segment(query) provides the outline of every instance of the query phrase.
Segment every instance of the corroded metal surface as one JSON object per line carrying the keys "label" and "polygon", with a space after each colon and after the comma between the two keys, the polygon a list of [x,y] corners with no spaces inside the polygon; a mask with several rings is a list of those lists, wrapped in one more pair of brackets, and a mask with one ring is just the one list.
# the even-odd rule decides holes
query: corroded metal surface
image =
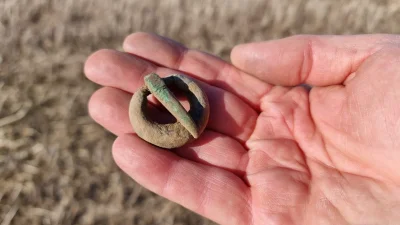
{"label": "corroded metal surface", "polygon": [[[194,81],[183,75],[175,74],[165,78],[161,78],[156,74],[152,73],[144,77],[145,85],[138,90],[132,97],[129,110],[129,115],[131,123],[137,135],[146,141],[162,148],[177,148],[199,137],[204,130],[208,121],[210,111],[207,96]],[[168,124],[162,124],[151,121],[147,115],[147,95],[153,94],[168,111],[176,118],[177,122]],[[168,87],[175,87],[182,91],[188,99],[190,106],[189,112],[186,111]]]}

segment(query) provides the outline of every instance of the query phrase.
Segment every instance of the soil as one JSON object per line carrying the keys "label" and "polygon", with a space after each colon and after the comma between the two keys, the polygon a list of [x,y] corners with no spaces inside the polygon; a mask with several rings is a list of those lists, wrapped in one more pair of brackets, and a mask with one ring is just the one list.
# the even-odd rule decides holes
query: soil
{"label": "soil", "polygon": [[146,190],[125,175],[113,162],[110,149],[115,137],[93,122],[87,112],[87,102],[91,93],[99,87],[86,79],[83,73],[83,64],[88,55],[94,51],[103,48],[120,49],[124,36],[137,31],[154,32],[176,40],[190,47],[209,52],[228,60],[231,48],[238,43],[274,39],[299,34],[400,33],[400,1],[381,0],[246,0],[113,0],[0,0],[0,221],[0,225],[79,224],[131,224],[144,225],[193,224],[206,225],[214,223]]}

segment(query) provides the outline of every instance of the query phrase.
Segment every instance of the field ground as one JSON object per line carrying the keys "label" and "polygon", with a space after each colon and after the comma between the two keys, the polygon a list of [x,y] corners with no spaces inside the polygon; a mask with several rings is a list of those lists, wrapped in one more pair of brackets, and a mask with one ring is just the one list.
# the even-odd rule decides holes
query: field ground
{"label": "field ground", "polygon": [[0,0],[0,225],[49,224],[132,224],[139,225],[156,224],[194,224],[204,225],[213,223],[171,202],[149,192],[133,181],[117,168],[112,159],[110,150],[114,137],[92,121],[87,113],[87,102],[92,92],[98,88],[84,77],[82,67],[87,55],[100,48],[120,48],[124,36],[137,31],[154,32],[177,40],[188,46],[216,54],[228,60],[230,50],[235,44],[283,37],[301,33],[316,34],[395,33],[400,33],[400,1],[344,0],[247,0],[113,0]]}

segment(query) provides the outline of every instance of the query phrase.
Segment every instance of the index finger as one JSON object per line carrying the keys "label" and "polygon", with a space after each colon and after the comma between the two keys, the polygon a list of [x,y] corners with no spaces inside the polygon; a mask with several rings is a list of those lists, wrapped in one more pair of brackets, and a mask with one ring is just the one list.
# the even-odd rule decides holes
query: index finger
{"label": "index finger", "polygon": [[259,100],[272,86],[264,82],[239,70],[230,64],[219,58],[203,52],[186,48],[186,47],[172,40],[153,34],[139,32],[131,35],[126,38],[123,45],[126,52],[130,53],[163,66],[189,74],[195,78],[206,82],[230,92],[240,97],[255,108],[259,108]]}

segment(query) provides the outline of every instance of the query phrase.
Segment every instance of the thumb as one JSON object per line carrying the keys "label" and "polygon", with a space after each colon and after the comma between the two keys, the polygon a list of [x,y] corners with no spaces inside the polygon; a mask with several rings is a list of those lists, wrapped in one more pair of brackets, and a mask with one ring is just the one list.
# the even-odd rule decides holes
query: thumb
{"label": "thumb", "polygon": [[265,81],[272,84],[288,86],[295,86],[304,83],[316,86],[324,86],[338,84],[342,84],[350,74],[354,73],[366,58],[376,52],[383,47],[385,43],[392,43],[396,40],[396,36],[392,35],[365,35],[343,36],[295,36],[278,40],[238,45],[231,51],[231,60],[233,65],[244,71]]}

